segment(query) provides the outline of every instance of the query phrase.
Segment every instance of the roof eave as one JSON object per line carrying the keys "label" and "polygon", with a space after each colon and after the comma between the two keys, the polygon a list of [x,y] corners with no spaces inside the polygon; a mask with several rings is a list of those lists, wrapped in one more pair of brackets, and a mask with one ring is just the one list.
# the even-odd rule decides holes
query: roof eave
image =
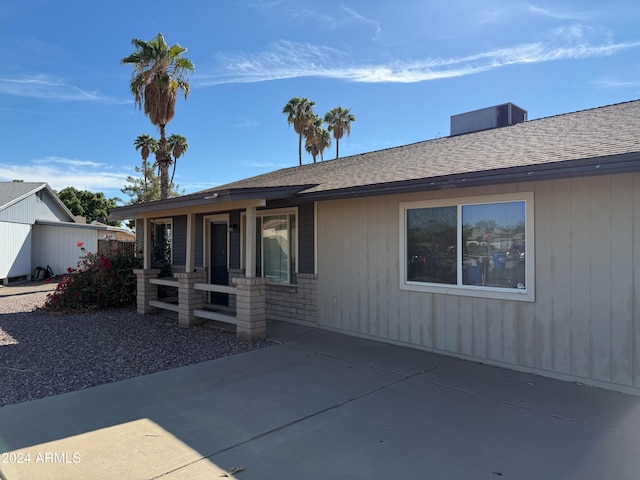
{"label": "roof eave", "polygon": [[89,224],[83,224],[71,221],[69,222],[56,221],[43,219],[37,219],[33,224],[39,225],[59,227],[69,227],[82,229],[89,230],[93,230],[98,231],[107,230],[107,226],[101,226]]}
{"label": "roof eave", "polygon": [[151,202],[113,208],[109,216],[109,220],[122,220],[142,218],[153,212],[160,211],[169,211],[188,210],[195,207],[224,205],[233,202],[241,202],[245,201],[283,199],[292,198],[298,193],[314,185],[296,185],[292,186],[248,188],[217,190],[213,189],[179,197]]}
{"label": "roof eave", "polygon": [[310,200],[339,199],[413,192],[500,184],[525,182],[613,174],[640,172],[640,152],[560,162],[553,164],[528,165],[524,166],[448,175],[437,177],[431,177],[394,182],[360,186],[316,192],[301,193],[297,198],[304,198]]}

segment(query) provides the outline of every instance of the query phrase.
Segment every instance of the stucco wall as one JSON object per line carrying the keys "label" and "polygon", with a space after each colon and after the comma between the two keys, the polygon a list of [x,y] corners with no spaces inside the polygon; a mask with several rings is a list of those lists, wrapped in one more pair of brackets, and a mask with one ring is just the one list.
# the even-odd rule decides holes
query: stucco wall
{"label": "stucco wall", "polygon": [[[540,373],[640,393],[640,174],[527,183],[324,202],[318,202],[318,324],[327,328]],[[417,292],[400,289],[399,202],[441,198],[518,192],[533,191],[535,196],[535,303]]]}

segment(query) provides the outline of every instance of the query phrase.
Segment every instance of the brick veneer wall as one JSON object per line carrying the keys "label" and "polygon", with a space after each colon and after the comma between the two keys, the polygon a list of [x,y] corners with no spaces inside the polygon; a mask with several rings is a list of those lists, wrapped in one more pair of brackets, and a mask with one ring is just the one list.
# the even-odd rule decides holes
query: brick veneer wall
{"label": "brick veneer wall", "polygon": [[[266,300],[267,318],[295,322],[316,323],[318,314],[317,301],[317,274],[297,273],[297,283],[293,285],[266,284]],[[232,278],[244,277],[244,271],[240,269],[229,269],[229,280],[232,285]],[[230,306],[235,306],[235,298],[230,298]]]}

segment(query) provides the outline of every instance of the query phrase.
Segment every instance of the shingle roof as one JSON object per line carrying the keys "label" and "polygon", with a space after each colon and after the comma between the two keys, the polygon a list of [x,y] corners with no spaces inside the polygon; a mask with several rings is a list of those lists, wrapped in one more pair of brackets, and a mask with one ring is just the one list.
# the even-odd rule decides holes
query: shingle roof
{"label": "shingle roof", "polygon": [[640,100],[624,103],[529,121],[510,126],[456,136],[440,138],[403,146],[318,163],[283,169],[217,187],[209,191],[301,185],[311,186],[300,194],[318,193],[365,186],[443,177],[525,167],[569,164],[573,161],[585,159],[605,159],[626,154],[640,153]]}
{"label": "shingle roof", "polygon": [[470,185],[482,185],[538,179],[634,171],[640,171],[640,100],[523,122],[512,126],[435,139],[328,161],[282,169],[180,197],[143,204],[124,206],[112,210],[111,219],[133,218],[143,213],[228,202],[234,200],[265,199],[269,200],[295,197],[297,201],[381,193],[442,188]]}
{"label": "shingle roof", "polygon": [[0,211],[4,210],[25,198],[40,191],[44,191],[49,198],[60,207],[60,209],[68,215],[69,221],[75,223],[76,219],[72,213],[60,199],[54,190],[45,182],[0,182]]}
{"label": "shingle roof", "polygon": [[0,210],[2,210],[19,200],[32,193],[46,187],[46,183],[42,182],[0,182]]}

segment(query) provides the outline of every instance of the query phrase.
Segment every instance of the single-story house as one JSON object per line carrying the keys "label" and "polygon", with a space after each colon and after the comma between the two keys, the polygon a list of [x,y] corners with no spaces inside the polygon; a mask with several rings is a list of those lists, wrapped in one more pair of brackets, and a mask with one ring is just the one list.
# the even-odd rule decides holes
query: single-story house
{"label": "single-story house", "polygon": [[[510,103],[453,117],[451,136],[323,162],[283,169],[181,197],[114,209],[112,219],[136,219],[144,236],[144,268],[136,271],[138,278],[138,310],[145,313],[161,307],[178,312],[180,322],[189,326],[205,319],[235,322],[239,337],[260,338],[265,335],[265,319],[278,319],[563,379],[640,394],[640,100],[533,120],[521,109]],[[170,247],[173,278],[159,278],[150,253],[159,240]],[[176,287],[178,301],[158,298],[158,286]]]}
{"label": "single-story house", "polygon": [[67,268],[76,268],[82,252],[77,245],[81,241],[86,251],[95,253],[98,248],[98,241],[114,227],[80,224],[46,182],[0,182],[0,237],[2,244],[2,250],[0,256],[0,279],[5,285],[14,280],[30,280],[37,267],[50,268],[55,275],[67,273]]}

